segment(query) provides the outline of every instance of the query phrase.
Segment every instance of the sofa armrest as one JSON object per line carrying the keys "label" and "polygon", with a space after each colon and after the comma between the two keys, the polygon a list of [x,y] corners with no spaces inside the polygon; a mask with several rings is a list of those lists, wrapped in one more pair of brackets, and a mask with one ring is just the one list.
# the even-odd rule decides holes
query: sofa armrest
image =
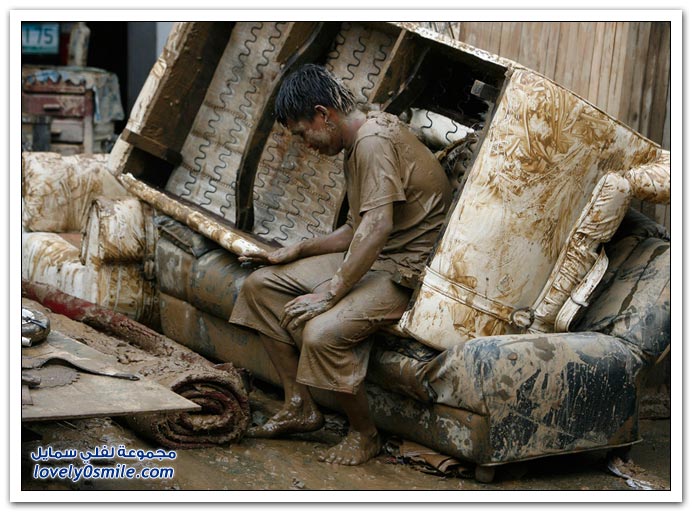
{"label": "sofa armrest", "polygon": [[25,231],[57,232],[79,232],[84,228],[91,203],[96,197],[101,196],[112,198],[129,196],[127,192],[106,168],[107,155],[103,154],[63,156],[57,153],[41,152],[23,152],[22,157],[22,196],[23,200],[22,225]]}
{"label": "sofa armrest", "polygon": [[595,332],[510,335],[478,338],[445,351],[427,365],[422,377],[436,394],[436,402],[489,416],[489,437],[494,457],[499,460],[520,459],[539,453],[547,453],[630,442],[636,435],[637,402],[645,365],[636,348],[615,337]]}

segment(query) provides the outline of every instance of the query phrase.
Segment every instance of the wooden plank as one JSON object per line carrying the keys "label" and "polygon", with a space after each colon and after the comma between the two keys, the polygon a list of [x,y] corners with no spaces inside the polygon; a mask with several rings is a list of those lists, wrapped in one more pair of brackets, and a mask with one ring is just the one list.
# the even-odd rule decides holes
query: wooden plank
{"label": "wooden plank", "polygon": [[502,24],[498,22],[486,23],[487,37],[486,46],[485,50],[491,53],[496,55],[500,55],[501,49],[501,39],[502,33],[501,26]]}
{"label": "wooden plank", "polygon": [[619,117],[620,98],[624,71],[628,58],[626,51],[626,44],[628,35],[630,28],[630,22],[618,22],[615,37],[613,51],[613,64],[611,68],[610,78],[610,82],[608,90],[608,99],[606,105],[606,111],[613,116],[617,118]]}
{"label": "wooden plank", "polygon": [[603,57],[605,30],[606,25],[602,22],[597,22],[595,25],[594,32],[593,53],[591,61],[591,66],[588,91],[585,97],[596,105],[598,101],[598,90],[600,82],[600,69],[602,57]]}
{"label": "wooden plank", "polygon": [[555,76],[559,50],[559,42],[561,31],[561,24],[557,22],[549,22],[551,23],[546,23],[544,28],[545,46],[546,50],[544,56],[545,61],[543,65],[544,71],[542,71],[545,75],[551,78]]}
{"label": "wooden plank", "polygon": [[[142,136],[146,140],[156,141],[160,146],[177,152],[181,150],[229,39],[234,22],[188,22],[175,24],[162,53],[143,85],[127,122],[127,129]],[[169,177],[173,166],[140,148],[126,151],[117,164],[116,173],[129,172],[154,185],[164,187]]]}
{"label": "wooden plank", "polygon": [[637,64],[633,78],[632,89],[632,97],[627,107],[628,117],[631,122],[630,126],[641,132],[642,127],[641,120],[643,89],[644,79],[647,66],[647,60],[649,48],[651,41],[651,29],[653,24],[650,22],[642,22],[640,25],[639,36],[637,46],[636,60]]}
{"label": "wooden plank", "polygon": [[620,109],[623,121],[637,131],[641,130],[640,122],[641,120],[642,98],[644,78],[645,70],[647,66],[647,58],[650,41],[651,22],[638,22],[635,30],[631,32],[637,35],[632,42],[628,45],[630,49],[630,54],[634,56],[628,64],[628,73],[623,82],[623,92]]}
{"label": "wooden plank", "polygon": [[656,22],[656,25],[661,27],[661,32],[658,44],[655,77],[653,98],[652,98],[650,122],[647,135],[657,143],[662,143],[666,117],[666,106],[668,98],[668,85],[670,81],[670,22]]}
{"label": "wooden plank", "polygon": [[416,61],[416,54],[419,48],[418,41],[414,35],[402,29],[389,54],[382,65],[382,71],[379,76],[371,94],[371,103],[384,103],[390,100],[401,85],[408,77]]}
{"label": "wooden plank", "polygon": [[488,51],[492,53],[493,51],[490,45],[491,38],[496,30],[497,31],[501,23],[497,22],[487,22],[483,23],[478,23],[478,32],[476,36],[477,46],[482,49]]}
{"label": "wooden plank", "polygon": [[481,25],[480,23],[468,22],[462,22],[460,25],[459,40],[474,47],[478,47],[478,36],[480,29],[479,25]]}
{"label": "wooden plank", "polygon": [[[233,24],[226,22],[193,22],[185,24],[180,33],[177,51],[168,52],[168,65],[159,77],[154,74],[162,68],[155,66],[152,71],[158,82],[154,95],[144,109],[140,119],[141,130],[137,130],[128,123],[128,128],[147,138],[158,141],[162,146],[180,151],[205,95],[207,89],[228,41]],[[175,108],[171,108],[172,97],[181,99]]]}
{"label": "wooden plank", "polygon": [[576,40],[576,23],[572,22],[561,22],[560,27],[559,50],[555,73],[555,80],[562,85],[571,90],[574,78],[574,71],[575,63],[571,57],[570,52],[574,47]]}
{"label": "wooden plank", "polygon": [[457,28],[458,32],[457,33],[457,39],[462,42],[466,42],[468,45],[468,39],[470,35],[469,32],[472,25],[467,22],[459,22]]}
{"label": "wooden plank", "polygon": [[[523,39],[521,43],[521,48],[519,52],[519,62],[532,69],[550,78],[555,77],[555,64],[557,60],[558,44],[558,40],[560,32],[560,24],[553,22],[531,22],[526,24],[522,33]],[[542,49],[539,51],[535,50],[538,48]]]}
{"label": "wooden plank", "polygon": [[669,76],[667,87],[666,100],[665,113],[666,111],[665,117],[663,135],[661,144],[664,149],[670,150],[671,146],[671,132],[670,134],[671,127],[670,108],[671,110],[670,83],[670,78]]}
{"label": "wooden plank", "polygon": [[458,39],[465,43],[488,52],[499,55],[500,49],[500,41],[503,22],[461,22],[459,25],[459,34]]}
{"label": "wooden plank", "polygon": [[623,61],[620,74],[621,86],[619,92],[619,101],[617,106],[615,115],[624,123],[629,124],[628,119],[630,113],[627,107],[629,104],[629,99],[632,94],[632,84],[634,72],[634,68],[640,65],[635,58],[636,45],[639,34],[640,23],[632,22],[628,31],[621,40],[621,43],[627,56]]}
{"label": "wooden plank", "polygon": [[383,109],[388,112],[398,115],[405,109],[412,105],[424,90],[427,84],[427,78],[419,72],[431,47],[427,46],[416,52],[416,58],[407,78],[402,83],[389,100],[383,104]]}
{"label": "wooden plank", "polygon": [[35,388],[30,390],[32,405],[22,405],[22,421],[36,421],[128,415],[143,413],[162,412],[179,412],[202,409],[199,405],[150,380],[131,381],[80,372],[78,380],[66,386],[47,388]]}
{"label": "wooden plank", "polygon": [[[22,421],[34,421],[136,414],[147,412],[173,412],[199,410],[201,407],[157,383],[146,379],[133,380],[102,375],[80,370],[78,380],[68,385],[56,387],[34,388],[30,390],[32,405],[22,405]],[[98,351],[53,329],[43,344],[22,349],[22,366],[49,365],[54,358],[67,358],[74,365],[90,371],[124,376],[128,375],[129,369],[118,362],[115,357]]]}
{"label": "wooden plank", "polygon": [[519,52],[521,44],[523,23],[519,22],[502,22],[501,37],[500,42],[499,55],[512,60],[517,60],[519,56]]}
{"label": "wooden plank", "polygon": [[640,113],[640,120],[639,127],[641,133],[648,137],[655,84],[657,79],[656,74],[656,62],[658,58],[659,47],[661,38],[661,24],[654,23],[651,28],[650,37],[650,42],[645,63],[646,67],[643,80]]}
{"label": "wooden plank", "polygon": [[175,166],[179,165],[182,161],[182,155],[177,151],[168,147],[166,147],[158,141],[149,137],[144,136],[125,128],[121,134],[121,138],[132,145],[158,158],[170,163]]}
{"label": "wooden plank", "polygon": [[588,93],[591,70],[591,65],[594,52],[594,36],[595,28],[593,23],[589,22],[581,22],[577,24],[576,36],[576,44],[573,51],[575,72],[572,90],[582,97],[586,97]]}
{"label": "wooden plank", "polygon": [[282,64],[302,46],[303,46],[308,39],[317,27],[317,22],[290,22],[286,30],[288,34],[285,41],[276,58],[277,62],[282,63]]}
{"label": "wooden plank", "polygon": [[[543,44],[543,28],[546,23],[540,22],[525,22],[522,29],[522,39],[520,43],[517,60],[521,64],[538,72],[543,73],[542,66],[543,68],[544,54],[543,49],[546,48]],[[537,48],[541,48],[541,51],[536,51]]]}
{"label": "wooden plank", "polygon": [[602,56],[600,66],[598,92],[596,105],[605,111],[607,107],[608,90],[611,74],[611,70],[613,63],[613,56],[616,32],[617,32],[617,22],[606,22],[604,30],[604,44],[602,52]]}

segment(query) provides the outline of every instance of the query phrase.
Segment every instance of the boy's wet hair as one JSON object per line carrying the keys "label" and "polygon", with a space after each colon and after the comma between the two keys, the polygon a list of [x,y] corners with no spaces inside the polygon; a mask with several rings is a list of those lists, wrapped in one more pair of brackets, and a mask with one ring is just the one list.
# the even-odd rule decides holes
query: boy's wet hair
{"label": "boy's wet hair", "polygon": [[345,114],[349,114],[356,106],[355,95],[344,84],[324,67],[313,64],[305,64],[286,78],[281,85],[275,101],[275,113],[277,120],[286,127],[288,121],[312,120],[315,114],[315,106],[320,105],[333,108]]}

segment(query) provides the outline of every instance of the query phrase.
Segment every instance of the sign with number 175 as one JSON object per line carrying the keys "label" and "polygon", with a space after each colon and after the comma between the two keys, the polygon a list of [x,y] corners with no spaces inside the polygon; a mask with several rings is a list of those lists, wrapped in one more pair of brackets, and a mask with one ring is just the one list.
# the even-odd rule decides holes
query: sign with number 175
{"label": "sign with number 175", "polygon": [[59,23],[22,23],[22,53],[29,54],[57,54],[59,49]]}

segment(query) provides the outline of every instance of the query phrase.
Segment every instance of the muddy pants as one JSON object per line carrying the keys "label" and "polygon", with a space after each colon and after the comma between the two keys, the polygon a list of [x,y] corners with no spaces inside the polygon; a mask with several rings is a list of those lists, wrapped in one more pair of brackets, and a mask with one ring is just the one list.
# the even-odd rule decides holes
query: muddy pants
{"label": "muddy pants", "polygon": [[344,258],[343,252],[302,259],[285,265],[263,267],[252,273],[246,280],[235,304],[229,321],[256,330],[272,339],[296,346],[300,352],[296,382],[324,389],[355,394],[366,375],[371,343],[368,336],[382,326],[395,323],[404,312],[410,297],[410,290],[394,283],[388,272],[370,270],[354,288],[331,309],[304,323],[300,328],[288,330],[280,326],[285,304],[297,296],[325,290]]}

